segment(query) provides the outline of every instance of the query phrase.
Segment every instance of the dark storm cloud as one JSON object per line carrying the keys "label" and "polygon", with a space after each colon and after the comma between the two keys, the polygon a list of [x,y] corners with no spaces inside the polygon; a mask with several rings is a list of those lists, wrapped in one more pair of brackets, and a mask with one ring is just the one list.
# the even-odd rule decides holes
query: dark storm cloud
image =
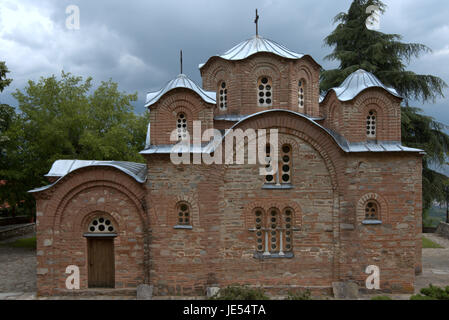
{"label": "dark storm cloud", "polygon": [[[1,98],[4,102],[15,104],[9,95],[12,90],[23,87],[27,80],[59,73],[61,69],[80,75],[93,77],[96,83],[110,78],[119,83],[121,90],[140,93],[136,108],[142,112],[144,96],[148,90],[157,89],[179,73],[179,50],[184,49],[184,72],[197,82],[202,83],[197,65],[206,61],[210,56],[222,53],[238,43],[254,35],[255,27],[253,22],[255,7],[259,9],[261,35],[283,44],[292,50],[309,54],[325,68],[335,67],[336,63],[322,60],[332,50],[323,46],[323,38],[333,30],[332,19],[338,13],[347,9],[352,1],[313,0],[259,1],[213,1],[209,0],[173,1],[61,0],[22,1],[3,0],[0,6],[0,60],[6,60],[14,79],[13,84],[3,94]],[[434,49],[434,54],[424,56],[412,63],[411,68],[421,73],[436,74],[449,82],[449,39],[448,35],[449,26],[446,15],[449,5],[446,1],[395,0],[386,2],[390,8],[382,19],[382,32],[403,34],[404,41],[425,43]],[[81,16],[80,30],[67,30],[65,26],[67,5],[79,5]],[[449,123],[448,113],[443,110],[448,104],[448,99],[440,99],[435,106],[423,106],[429,114],[437,115],[439,120]]]}

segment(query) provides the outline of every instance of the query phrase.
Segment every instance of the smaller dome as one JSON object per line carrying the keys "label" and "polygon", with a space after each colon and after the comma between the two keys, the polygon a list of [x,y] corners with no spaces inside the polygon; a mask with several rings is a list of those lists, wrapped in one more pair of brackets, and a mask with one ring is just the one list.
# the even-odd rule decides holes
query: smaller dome
{"label": "smaller dome", "polygon": [[[303,54],[297,53],[290,50],[284,46],[273,41],[259,36],[255,36],[240,43],[223,54],[216,56],[226,60],[242,60],[247,58],[259,52],[265,52],[272,53],[285,58],[292,59],[300,59],[305,56]],[[200,70],[205,64],[200,64],[199,66]]]}
{"label": "smaller dome", "polygon": [[325,96],[320,97],[320,102],[324,100],[327,95],[331,90],[335,91],[337,98],[341,101],[349,101],[355,98],[359,94],[363,91],[369,88],[374,88],[376,87],[381,88],[387,91],[394,96],[401,98],[395,89],[386,86],[373,74],[362,69],[359,69],[348,76],[342,84],[338,87],[333,88],[328,91]]}
{"label": "smaller dome", "polygon": [[149,107],[157,102],[164,95],[168,92],[174,89],[179,88],[185,88],[191,90],[195,92],[207,103],[212,104],[216,104],[216,93],[214,92],[205,91],[194,82],[185,75],[180,73],[176,78],[168,82],[165,87],[158,91],[148,93],[146,99],[145,107]]}

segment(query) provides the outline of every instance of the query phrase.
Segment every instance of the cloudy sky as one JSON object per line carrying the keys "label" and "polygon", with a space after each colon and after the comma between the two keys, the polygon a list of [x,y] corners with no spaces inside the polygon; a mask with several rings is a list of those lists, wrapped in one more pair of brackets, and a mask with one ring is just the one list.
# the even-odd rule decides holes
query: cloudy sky
{"label": "cloudy sky", "polygon": [[[285,45],[293,51],[310,54],[326,69],[336,67],[335,63],[323,59],[332,49],[323,46],[323,38],[335,28],[331,21],[336,14],[349,8],[351,0],[248,0],[229,0],[225,1],[207,0],[167,0],[161,1],[145,0],[38,0],[0,0],[0,61],[6,61],[15,82],[0,95],[1,102],[13,105],[18,105],[10,94],[17,89],[23,88],[29,79],[38,80],[41,76],[59,75],[62,70],[83,76],[92,76],[97,84],[110,78],[119,83],[121,90],[129,92],[138,92],[139,100],[135,106],[138,113],[143,110],[144,97],[147,91],[157,89],[179,73],[179,50],[184,49],[184,72],[197,82],[201,83],[198,65],[213,55],[223,52],[255,34],[254,11],[257,6],[260,16],[260,34]],[[409,68],[415,72],[436,75],[449,82],[449,2],[445,0],[384,0],[388,7],[386,14],[381,17],[381,32],[402,34],[405,42],[416,42],[428,45],[434,52],[411,62]],[[449,124],[449,90],[445,90],[446,98],[439,99],[435,104],[417,105],[423,107],[426,113],[435,117],[440,121]],[[80,30],[70,30],[65,26],[68,15],[65,11],[69,5],[77,5],[80,10]]]}

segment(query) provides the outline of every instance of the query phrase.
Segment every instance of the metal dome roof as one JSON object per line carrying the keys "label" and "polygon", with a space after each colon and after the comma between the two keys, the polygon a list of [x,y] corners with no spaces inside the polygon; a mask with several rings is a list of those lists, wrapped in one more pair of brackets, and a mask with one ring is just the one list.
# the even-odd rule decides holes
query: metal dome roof
{"label": "metal dome roof", "polygon": [[359,94],[366,89],[375,87],[382,88],[387,91],[395,97],[402,98],[395,89],[386,86],[373,74],[362,69],[359,69],[347,77],[343,83],[338,87],[333,88],[328,91],[325,96],[320,99],[320,102],[324,100],[328,93],[332,90],[334,90],[337,96],[340,101],[349,101],[355,98]]}
{"label": "metal dome roof", "polygon": [[[297,53],[290,50],[284,46],[273,41],[259,36],[255,36],[240,43],[221,55],[215,56],[227,60],[241,60],[245,59],[250,56],[259,52],[267,52],[272,53],[285,58],[292,59],[300,59],[305,56],[303,54]],[[200,69],[206,64],[199,64]]]}
{"label": "metal dome roof", "polygon": [[216,93],[214,92],[205,91],[194,82],[185,75],[180,73],[176,78],[170,81],[166,84],[164,88],[160,89],[159,91],[153,92],[148,93],[146,99],[145,107],[149,107],[157,102],[163,95],[172,90],[178,88],[186,88],[191,90],[195,92],[207,103],[212,104],[216,104]]}

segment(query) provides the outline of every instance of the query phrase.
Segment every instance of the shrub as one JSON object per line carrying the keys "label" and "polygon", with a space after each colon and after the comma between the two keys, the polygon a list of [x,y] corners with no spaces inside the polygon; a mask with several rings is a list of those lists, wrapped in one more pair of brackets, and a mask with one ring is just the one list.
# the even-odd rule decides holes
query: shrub
{"label": "shrub", "polygon": [[374,296],[376,297],[372,297],[371,300],[377,300],[375,301],[384,300],[393,300],[388,296]]}
{"label": "shrub", "polygon": [[212,300],[269,300],[269,297],[265,294],[263,290],[259,288],[250,288],[246,286],[233,285],[222,289],[221,288],[218,294],[210,298]]}
{"label": "shrub", "polygon": [[306,291],[302,292],[289,292],[287,298],[287,300],[312,300],[311,294],[310,290],[307,289]]}
{"label": "shrub", "polygon": [[411,296],[410,300],[449,300],[449,286],[445,287],[444,289],[430,284],[429,288],[424,288],[420,290],[420,294],[415,295]]}

